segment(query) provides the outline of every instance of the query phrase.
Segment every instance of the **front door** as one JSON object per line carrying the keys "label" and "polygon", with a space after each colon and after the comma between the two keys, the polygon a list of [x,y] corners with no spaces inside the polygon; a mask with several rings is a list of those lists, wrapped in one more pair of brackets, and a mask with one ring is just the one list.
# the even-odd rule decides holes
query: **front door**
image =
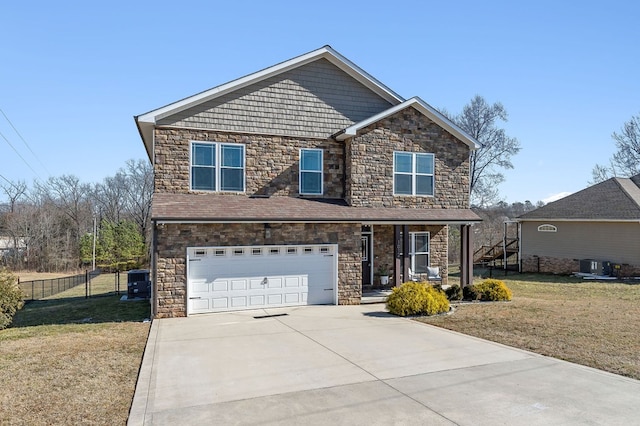
{"label": "front door", "polygon": [[371,251],[371,233],[363,233],[361,237],[362,264],[362,286],[370,286],[373,284],[372,279],[371,268],[372,264]]}

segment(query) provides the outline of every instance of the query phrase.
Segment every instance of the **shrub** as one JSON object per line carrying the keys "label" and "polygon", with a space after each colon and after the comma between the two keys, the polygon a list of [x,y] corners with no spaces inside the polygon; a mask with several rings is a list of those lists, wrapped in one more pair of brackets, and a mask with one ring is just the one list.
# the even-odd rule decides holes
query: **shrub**
{"label": "shrub", "polygon": [[471,301],[479,299],[479,294],[475,291],[475,287],[473,286],[466,286],[464,287],[463,288],[463,299],[465,300],[469,300]]}
{"label": "shrub", "polygon": [[24,304],[22,291],[18,285],[18,281],[17,277],[9,272],[5,269],[0,270],[0,331],[10,325],[15,314]]}
{"label": "shrub", "polygon": [[449,303],[444,292],[436,289],[427,283],[407,282],[398,287],[394,287],[387,300],[387,307],[390,312],[396,315],[402,316],[423,314],[424,315],[432,315],[449,311]]}
{"label": "shrub", "polygon": [[512,292],[503,281],[495,279],[487,279],[472,286],[473,291],[479,296],[480,300],[487,301],[510,301],[512,298]]}
{"label": "shrub", "polygon": [[461,287],[459,285],[455,284],[446,289],[445,293],[448,299],[448,300],[452,301],[461,300],[463,297],[463,291]]}

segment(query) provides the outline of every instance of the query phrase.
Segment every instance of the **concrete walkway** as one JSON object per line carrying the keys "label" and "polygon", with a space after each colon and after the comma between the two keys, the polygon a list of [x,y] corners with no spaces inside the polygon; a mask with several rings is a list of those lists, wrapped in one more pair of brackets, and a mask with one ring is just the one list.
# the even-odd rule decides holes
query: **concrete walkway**
{"label": "concrete walkway", "polygon": [[272,425],[304,424],[425,425],[627,425],[640,423],[640,381],[634,380],[519,350],[386,314],[382,304],[355,306],[314,306],[216,314],[153,321],[129,419],[129,425],[267,424]]}

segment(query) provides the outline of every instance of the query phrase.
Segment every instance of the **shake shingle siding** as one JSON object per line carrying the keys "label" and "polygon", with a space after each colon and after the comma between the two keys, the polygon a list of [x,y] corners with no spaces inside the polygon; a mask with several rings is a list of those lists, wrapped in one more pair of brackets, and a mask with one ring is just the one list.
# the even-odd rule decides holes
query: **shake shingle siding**
{"label": "shake shingle siding", "polygon": [[391,104],[378,96],[328,61],[323,59],[286,72],[235,91],[158,121],[158,125],[280,135],[302,137],[325,138],[354,123],[358,122],[389,108]]}

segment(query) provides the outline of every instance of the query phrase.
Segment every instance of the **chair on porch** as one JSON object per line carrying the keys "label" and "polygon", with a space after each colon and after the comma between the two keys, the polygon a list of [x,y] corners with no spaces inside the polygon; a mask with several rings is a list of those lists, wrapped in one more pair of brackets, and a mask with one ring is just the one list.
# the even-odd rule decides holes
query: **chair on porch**
{"label": "chair on porch", "polygon": [[[439,267],[427,267],[427,281],[432,282],[442,282],[442,278],[440,275]],[[413,272],[411,268],[408,269],[409,280],[416,282],[424,281],[423,274],[417,274]]]}

